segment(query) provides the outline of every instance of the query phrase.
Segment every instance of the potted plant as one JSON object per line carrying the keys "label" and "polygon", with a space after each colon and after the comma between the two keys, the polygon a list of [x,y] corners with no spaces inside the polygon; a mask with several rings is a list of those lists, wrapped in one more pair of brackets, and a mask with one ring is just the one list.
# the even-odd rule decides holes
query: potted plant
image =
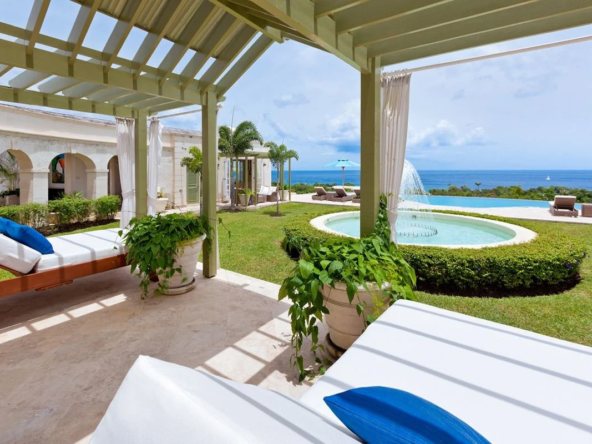
{"label": "potted plant", "polygon": [[156,213],[160,213],[165,211],[168,203],[168,198],[166,198],[164,193],[161,190],[159,186],[157,189],[157,194],[156,209]]}
{"label": "potted plant", "polygon": [[20,189],[16,189],[7,191],[5,197],[5,205],[19,205],[20,203]]}
{"label": "potted plant", "polygon": [[254,196],[254,192],[251,190],[247,188],[248,189],[240,190],[239,193],[239,199],[240,205],[245,206],[247,206],[251,204],[252,196]]}
{"label": "potted plant", "polygon": [[0,206],[5,206],[6,204],[5,195],[5,191],[1,192],[0,193]]}
{"label": "potted plant", "polygon": [[317,323],[325,320],[329,330],[327,341],[331,353],[336,357],[351,345],[376,318],[399,298],[408,299],[413,298],[413,288],[416,282],[415,272],[402,257],[396,245],[390,241],[390,230],[384,207],[375,231],[371,236],[360,239],[343,238],[327,240],[323,242],[315,241],[308,247],[303,248],[299,262],[292,275],[285,279],[279,293],[279,300],[288,297],[292,303],[289,311],[293,333],[291,342],[295,352],[293,358],[300,374],[300,380],[314,374],[313,370],[305,368],[302,353],[304,338],[310,339],[312,352],[320,366],[319,371],[323,373],[328,362],[325,357],[322,361],[317,354],[318,349],[324,354],[325,346],[319,342],[319,329]]}
{"label": "potted plant", "polygon": [[195,288],[194,281],[194,274],[204,240],[207,248],[211,248],[210,234],[211,228],[206,218],[202,218],[192,213],[175,214],[148,216],[138,219],[131,219],[128,232],[120,231],[125,244],[129,249],[127,260],[131,267],[131,274],[136,273],[140,279],[140,285],[143,299],[147,297],[149,285],[152,276],[157,276],[159,283],[159,292],[163,294],[183,294]]}

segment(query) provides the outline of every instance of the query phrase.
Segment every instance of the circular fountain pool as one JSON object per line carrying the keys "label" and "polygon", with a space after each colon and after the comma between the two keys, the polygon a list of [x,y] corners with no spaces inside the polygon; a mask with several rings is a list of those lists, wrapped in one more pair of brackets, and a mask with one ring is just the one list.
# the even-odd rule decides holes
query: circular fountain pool
{"label": "circular fountain pool", "polygon": [[[397,243],[452,248],[480,248],[516,244],[528,242],[536,237],[536,233],[520,226],[492,220],[465,216],[437,213],[431,213],[429,220],[425,220],[425,212],[399,210],[399,216],[397,222]],[[316,218],[311,221],[312,225],[321,230],[335,234],[359,238],[360,220],[360,212],[347,212],[327,215]]]}

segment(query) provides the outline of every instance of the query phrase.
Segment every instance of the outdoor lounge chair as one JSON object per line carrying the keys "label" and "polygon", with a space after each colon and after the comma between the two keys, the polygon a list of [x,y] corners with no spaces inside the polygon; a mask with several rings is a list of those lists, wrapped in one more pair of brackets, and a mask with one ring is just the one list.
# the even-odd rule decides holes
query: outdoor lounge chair
{"label": "outdoor lounge chair", "polygon": [[42,255],[36,251],[5,236],[0,235],[0,268],[7,270],[18,277],[0,282],[0,297],[8,296],[22,292],[32,290],[40,291],[71,283],[76,279],[126,266],[126,255],[127,251],[118,233],[120,229],[107,229],[62,236],[48,239],[54,250],[53,254]]}
{"label": "outdoor lounge chair", "polygon": [[[592,348],[414,302],[400,300],[387,310],[304,395],[300,401],[261,388],[229,381],[197,371],[141,356],[129,372],[93,436],[93,443],[140,442],[235,442],[232,438],[250,436],[256,442],[352,442],[348,432],[325,404],[324,398],[353,388],[381,386],[407,391],[436,404],[465,422],[492,443],[592,443],[592,416],[589,408],[592,397]],[[333,428],[319,425],[319,418],[338,429],[340,436]]]}
{"label": "outdoor lounge chair", "polygon": [[270,192],[267,196],[267,202],[277,202],[278,198],[278,196],[277,187],[269,187],[270,191]]}
{"label": "outdoor lounge chair", "polygon": [[557,216],[561,216],[578,217],[578,210],[575,208],[576,198],[575,196],[555,196],[554,201],[549,202],[550,207],[549,209],[552,215]]}
{"label": "outdoor lounge chair", "polygon": [[360,190],[361,189],[358,188],[354,189],[355,195],[355,196],[352,201],[353,203],[357,203],[357,204],[361,203],[361,195]]}
{"label": "outdoor lounge chair", "polygon": [[257,194],[256,199],[257,203],[263,203],[267,202],[268,197],[271,193],[271,187],[266,186],[262,186]]}
{"label": "outdoor lounge chair", "polygon": [[330,200],[338,202],[344,202],[351,201],[356,197],[356,193],[349,193],[345,191],[344,187],[338,186],[334,186],[334,189],[337,195]]}
{"label": "outdoor lounge chair", "polygon": [[312,199],[315,200],[333,200],[331,199],[337,195],[334,191],[329,191],[329,192],[324,189],[324,187],[318,187],[314,187],[316,194],[312,194]]}

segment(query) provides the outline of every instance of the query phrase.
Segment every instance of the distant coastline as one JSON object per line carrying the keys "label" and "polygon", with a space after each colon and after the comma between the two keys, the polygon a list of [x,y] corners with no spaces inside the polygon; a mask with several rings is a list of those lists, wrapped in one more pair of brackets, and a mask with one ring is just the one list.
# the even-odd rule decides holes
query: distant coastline
{"label": "distant coastline", "polygon": [[[511,186],[520,185],[523,189],[554,186],[572,188],[579,188],[592,190],[592,170],[461,170],[457,171],[445,170],[441,171],[433,170],[420,170],[419,173],[426,190],[435,189],[445,189],[452,185],[460,187],[464,185],[476,190],[475,182],[481,182],[480,188],[493,188],[499,186]],[[292,183],[302,183],[311,184],[318,183],[341,184],[342,178],[340,169],[334,170],[308,170],[292,171]],[[345,182],[360,185],[360,170],[345,169]],[[276,172],[272,171],[272,180],[276,181]],[[288,178],[286,171],[286,183]],[[551,180],[546,180],[547,176]]]}

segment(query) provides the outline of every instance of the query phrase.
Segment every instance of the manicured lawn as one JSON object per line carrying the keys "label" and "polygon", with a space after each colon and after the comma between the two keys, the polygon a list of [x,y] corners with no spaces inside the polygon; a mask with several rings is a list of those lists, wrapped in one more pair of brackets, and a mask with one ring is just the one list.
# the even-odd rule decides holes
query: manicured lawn
{"label": "manicured lawn", "polygon": [[[592,346],[592,259],[584,261],[582,272],[582,281],[575,288],[560,294],[527,298],[519,297],[510,297],[501,299],[457,297],[416,292],[416,298],[420,302],[533,331],[567,340]],[[276,209],[267,208],[250,212],[232,213],[222,213],[220,216],[232,234],[230,243],[224,229],[220,228],[220,242],[221,266],[227,269],[275,283],[280,283],[296,264],[284,252],[281,247],[283,236],[282,227],[290,218],[307,212],[311,217],[336,211],[335,207],[295,203],[282,205],[281,209],[285,216],[281,218],[269,217]],[[580,238],[592,249],[592,226],[561,223],[552,223],[554,228]],[[547,222],[538,222],[537,224],[545,225],[552,224]]]}

